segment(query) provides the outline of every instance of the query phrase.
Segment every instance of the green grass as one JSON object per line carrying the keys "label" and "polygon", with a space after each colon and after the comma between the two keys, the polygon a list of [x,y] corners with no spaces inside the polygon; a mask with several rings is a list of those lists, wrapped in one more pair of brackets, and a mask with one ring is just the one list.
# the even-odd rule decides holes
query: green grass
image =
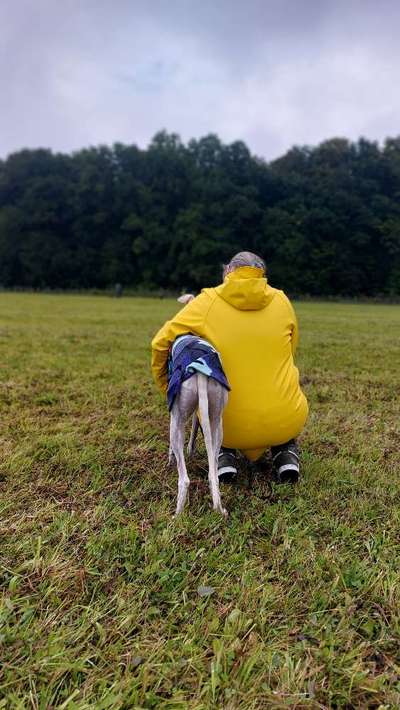
{"label": "green grass", "polygon": [[[0,708],[154,708],[353,708],[400,708],[400,535],[399,478],[400,308],[396,306],[297,304],[302,337],[298,363],[312,411],[302,439],[303,479],[296,491],[268,486],[268,461],[257,474],[250,492],[245,471],[237,488],[223,489],[223,499],[230,513],[227,523],[211,511],[205,476],[206,460],[202,446],[191,468],[190,509],[177,521],[172,519],[176,493],[176,472],[167,470],[168,424],[167,409],[152,384],[149,368],[149,345],[152,335],[179,305],[170,300],[114,299],[102,297],[0,294],[0,402],[0,586]],[[211,586],[211,595],[199,596],[198,586]]]}

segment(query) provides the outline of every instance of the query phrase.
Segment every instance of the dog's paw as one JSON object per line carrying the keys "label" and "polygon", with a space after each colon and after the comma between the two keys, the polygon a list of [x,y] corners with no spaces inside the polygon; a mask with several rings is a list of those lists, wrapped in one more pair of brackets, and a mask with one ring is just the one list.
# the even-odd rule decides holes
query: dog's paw
{"label": "dog's paw", "polygon": [[228,512],[222,505],[220,506],[214,507],[214,511],[220,513],[226,520],[228,516]]}

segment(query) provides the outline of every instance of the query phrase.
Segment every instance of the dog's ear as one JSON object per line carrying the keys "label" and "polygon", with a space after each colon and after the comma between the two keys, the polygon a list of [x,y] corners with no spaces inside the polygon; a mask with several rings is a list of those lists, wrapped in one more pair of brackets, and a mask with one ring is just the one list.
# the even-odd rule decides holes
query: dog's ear
{"label": "dog's ear", "polygon": [[195,298],[196,297],[192,294],[183,294],[176,300],[179,302],[186,305],[187,304]]}

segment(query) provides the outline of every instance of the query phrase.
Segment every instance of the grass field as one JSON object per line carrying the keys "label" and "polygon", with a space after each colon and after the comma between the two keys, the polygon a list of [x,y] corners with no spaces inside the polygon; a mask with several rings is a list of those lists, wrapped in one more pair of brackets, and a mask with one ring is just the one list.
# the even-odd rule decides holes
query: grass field
{"label": "grass field", "polygon": [[178,521],[172,520],[176,493],[176,472],[167,470],[168,420],[166,407],[152,384],[149,368],[149,341],[157,329],[179,306],[173,301],[76,296],[0,294],[0,398],[1,404],[0,463],[0,708],[99,708],[226,708],[400,708],[400,529],[399,482],[400,306],[296,304],[302,333],[298,363],[312,411],[302,439],[303,478],[295,492],[287,487],[270,489],[268,461],[257,473],[250,491],[244,469],[239,486],[223,490],[223,499],[230,513],[227,523],[211,511],[205,476],[206,460],[202,446],[191,468],[190,508]]}

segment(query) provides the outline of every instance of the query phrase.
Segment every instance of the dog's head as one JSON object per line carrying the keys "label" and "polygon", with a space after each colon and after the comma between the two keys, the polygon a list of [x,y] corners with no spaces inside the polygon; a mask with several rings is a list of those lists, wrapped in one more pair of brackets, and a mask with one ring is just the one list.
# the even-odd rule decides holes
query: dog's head
{"label": "dog's head", "polygon": [[176,300],[181,303],[185,305],[187,304],[195,298],[196,297],[192,294],[183,294]]}

